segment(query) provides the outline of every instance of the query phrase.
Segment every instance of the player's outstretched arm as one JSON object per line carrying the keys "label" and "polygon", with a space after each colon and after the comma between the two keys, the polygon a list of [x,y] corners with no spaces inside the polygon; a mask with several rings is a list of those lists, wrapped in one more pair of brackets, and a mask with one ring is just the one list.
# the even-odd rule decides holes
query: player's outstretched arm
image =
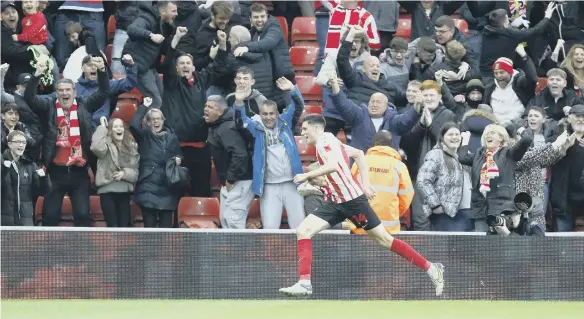
{"label": "player's outstretched arm", "polygon": [[375,190],[371,187],[368,173],[368,169],[364,152],[356,148],[352,147],[348,145],[343,145],[347,153],[350,157],[354,159],[354,160],[357,165],[363,186],[363,190],[368,199],[372,199],[375,195]]}

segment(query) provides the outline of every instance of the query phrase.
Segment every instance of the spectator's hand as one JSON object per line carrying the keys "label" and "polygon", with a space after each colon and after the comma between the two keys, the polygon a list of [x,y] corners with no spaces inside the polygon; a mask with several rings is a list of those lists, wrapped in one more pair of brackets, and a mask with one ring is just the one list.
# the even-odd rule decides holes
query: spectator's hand
{"label": "spectator's hand", "polygon": [[529,28],[529,26],[530,22],[522,17],[523,16],[521,16],[517,18],[512,21],[511,26],[515,28],[519,28],[523,27],[525,28]]}
{"label": "spectator's hand", "polygon": [[181,158],[177,156],[176,158],[175,156],[175,160],[176,164],[180,166],[182,162]]}
{"label": "spectator's hand", "polygon": [[300,184],[308,180],[306,174],[298,174],[294,176],[293,182],[297,184]]}
{"label": "spectator's hand", "polygon": [[236,90],[235,93],[235,100],[236,104],[243,104],[246,97],[244,92],[240,90]]}
{"label": "spectator's hand", "polygon": [[369,200],[373,200],[374,199],[376,195],[376,191],[375,190],[371,185],[367,184],[368,185],[364,185],[363,189],[364,193]]}
{"label": "spectator's hand", "polygon": [[45,171],[42,169],[37,169],[36,171],[37,175],[39,175],[41,177],[45,177],[46,175]]}
{"label": "spectator's hand", "polygon": [[569,136],[566,130],[563,133],[559,135],[557,139],[552,143],[552,146],[557,150],[561,150],[568,142],[569,144],[568,138],[569,140]]}
{"label": "spectator's hand", "polygon": [[434,73],[435,79],[439,87],[442,87],[443,83],[443,78],[445,75],[445,71],[443,70],[439,70]]}
{"label": "spectator's hand", "polygon": [[3,163],[6,168],[10,168],[12,164],[12,162],[7,160],[6,159]]}
{"label": "spectator's hand", "polygon": [[495,231],[500,235],[507,236],[511,235],[510,234],[510,230],[507,228],[505,219],[503,219],[503,225],[499,226],[494,226]]}
{"label": "spectator's hand", "polygon": [[381,54],[380,52],[379,59],[379,60],[383,62],[383,61],[387,61],[386,60],[387,55],[384,50]]}
{"label": "spectator's hand", "polygon": [[240,47],[239,47],[234,50],[233,55],[237,57],[241,56],[243,54],[248,52],[248,48],[244,46]]}
{"label": "spectator's hand", "polygon": [[463,61],[459,67],[459,71],[456,75],[456,77],[454,77],[448,76],[449,73],[447,71],[447,76],[446,79],[447,81],[464,80],[470,68],[470,66],[468,63],[464,62]]}
{"label": "spectator's hand", "polygon": [[188,30],[186,27],[177,27],[175,35],[175,37],[181,38],[185,35],[187,34]]}
{"label": "spectator's hand", "polygon": [[143,103],[142,103],[145,107],[149,107],[152,104],[153,100],[151,97],[144,97],[143,99]]}
{"label": "spectator's hand", "polygon": [[418,93],[415,98],[415,104],[419,104],[422,105],[423,103],[423,97],[422,93]]}
{"label": "spectator's hand", "polygon": [[225,32],[221,30],[218,30],[217,32],[217,36],[219,40],[219,44],[221,45],[221,44],[225,45],[227,41],[227,36]]}
{"label": "spectator's hand", "polygon": [[279,89],[283,91],[292,91],[295,87],[293,83],[286,78],[284,77],[282,77],[276,80],[276,84]]}
{"label": "spectator's hand", "polygon": [[534,134],[533,130],[532,130],[529,128],[525,128],[521,127],[523,130],[522,129],[520,134],[518,129],[518,134],[523,137],[523,136],[528,137],[529,137],[533,138]]}
{"label": "spectator's hand", "polygon": [[435,214],[443,214],[445,213],[443,208],[441,205],[437,207],[432,210],[432,213]]}
{"label": "spectator's hand", "polygon": [[470,140],[471,134],[469,131],[464,131],[466,132],[462,132],[461,135],[462,140],[461,145],[464,146],[468,145]]}
{"label": "spectator's hand", "polygon": [[330,74],[329,75],[329,82],[328,82],[331,88],[333,94],[335,95],[339,94],[341,90],[340,87],[336,74],[332,73]]}
{"label": "spectator's hand", "polygon": [[116,171],[118,172],[113,173],[112,177],[113,179],[118,181],[123,179],[124,175],[125,175],[124,171]]}
{"label": "spectator's hand", "polygon": [[210,50],[209,57],[214,60],[215,59],[218,52],[219,47],[218,45],[214,45],[212,46],[211,46]]}
{"label": "spectator's hand", "polygon": [[556,8],[555,1],[550,1],[550,2],[547,7],[545,13],[544,18],[551,19]]}
{"label": "spectator's hand", "polygon": [[122,59],[125,63],[129,65],[133,65],[134,63],[133,57],[129,54],[124,54],[126,55],[123,55]]}
{"label": "spectator's hand", "polygon": [[34,75],[37,77],[41,76],[48,68],[48,67],[46,63],[37,63],[36,66],[36,70]]}
{"label": "spectator's hand", "polygon": [[8,63],[5,63],[0,65],[0,73],[4,74],[6,73],[10,66]]}
{"label": "spectator's hand", "polygon": [[521,57],[525,57],[527,54],[525,50],[525,48],[524,44],[520,43],[516,48],[515,50],[517,54],[519,54]]}
{"label": "spectator's hand", "polygon": [[226,189],[229,193],[232,190],[233,186],[234,185],[226,181],[225,184]]}
{"label": "spectator's hand", "polygon": [[100,119],[100,122],[101,126],[107,127],[108,126],[108,122],[106,117],[104,116],[103,115]]}
{"label": "spectator's hand", "polygon": [[102,57],[92,57],[92,61],[95,66],[96,66],[98,70],[103,71],[105,70],[105,63]]}
{"label": "spectator's hand", "polygon": [[159,44],[163,42],[165,38],[165,37],[160,34],[151,34],[150,39],[155,43]]}
{"label": "spectator's hand", "polygon": [[519,127],[516,132],[517,134],[517,135],[521,136],[521,135],[525,130],[527,128],[523,127]]}
{"label": "spectator's hand", "polygon": [[352,28],[352,29],[354,33],[355,36],[360,35],[365,33],[365,31],[361,26],[357,25],[353,25]]}
{"label": "spectator's hand", "polygon": [[432,122],[432,116],[430,111],[426,108],[424,108],[422,112],[422,115],[420,121],[423,126],[427,127],[427,128],[431,126]]}
{"label": "spectator's hand", "polygon": [[454,97],[455,102],[460,103],[465,103],[465,96],[466,95],[460,94]]}
{"label": "spectator's hand", "polygon": [[563,111],[565,115],[565,116],[569,116],[570,110],[571,110],[571,106],[565,106],[564,108],[563,106]]}
{"label": "spectator's hand", "polygon": [[13,41],[18,41],[18,35],[17,34],[13,34],[12,37]]}
{"label": "spectator's hand", "polygon": [[51,54],[48,48],[44,45],[41,45],[37,46],[42,54],[45,55],[50,56]]}

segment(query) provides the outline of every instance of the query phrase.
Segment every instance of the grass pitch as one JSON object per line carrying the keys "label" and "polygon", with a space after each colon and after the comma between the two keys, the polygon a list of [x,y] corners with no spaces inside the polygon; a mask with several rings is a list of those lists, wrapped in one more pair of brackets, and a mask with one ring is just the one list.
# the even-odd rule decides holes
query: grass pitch
{"label": "grass pitch", "polygon": [[361,301],[284,300],[187,300],[183,301],[171,300],[1,300],[1,319],[8,319],[176,319],[300,319],[362,319],[379,318],[402,319],[513,319],[521,318],[538,319],[581,319],[584,315],[584,302],[534,302],[512,301]]}

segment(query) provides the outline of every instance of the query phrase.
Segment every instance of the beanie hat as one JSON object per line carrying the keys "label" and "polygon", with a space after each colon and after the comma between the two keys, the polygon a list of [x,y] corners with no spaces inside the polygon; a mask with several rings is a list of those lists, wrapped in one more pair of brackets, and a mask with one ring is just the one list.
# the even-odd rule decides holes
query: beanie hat
{"label": "beanie hat", "polygon": [[503,70],[512,75],[514,71],[513,66],[513,61],[510,59],[503,57],[501,57],[496,60],[492,67],[494,71],[495,70]]}
{"label": "beanie hat", "polygon": [[483,84],[481,80],[479,79],[473,79],[469,81],[466,86],[466,93],[467,95],[471,92],[476,90],[482,93],[483,95],[485,89]]}

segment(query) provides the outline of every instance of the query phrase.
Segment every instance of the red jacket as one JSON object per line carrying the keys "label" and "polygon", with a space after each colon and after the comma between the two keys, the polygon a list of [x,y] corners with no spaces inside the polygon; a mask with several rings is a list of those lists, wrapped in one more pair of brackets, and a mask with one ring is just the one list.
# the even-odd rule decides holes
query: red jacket
{"label": "red jacket", "polygon": [[44,43],[48,41],[48,33],[46,19],[43,13],[40,12],[35,14],[29,15],[24,17],[22,21],[22,33],[18,35],[18,41],[27,42],[34,44],[40,44]]}

